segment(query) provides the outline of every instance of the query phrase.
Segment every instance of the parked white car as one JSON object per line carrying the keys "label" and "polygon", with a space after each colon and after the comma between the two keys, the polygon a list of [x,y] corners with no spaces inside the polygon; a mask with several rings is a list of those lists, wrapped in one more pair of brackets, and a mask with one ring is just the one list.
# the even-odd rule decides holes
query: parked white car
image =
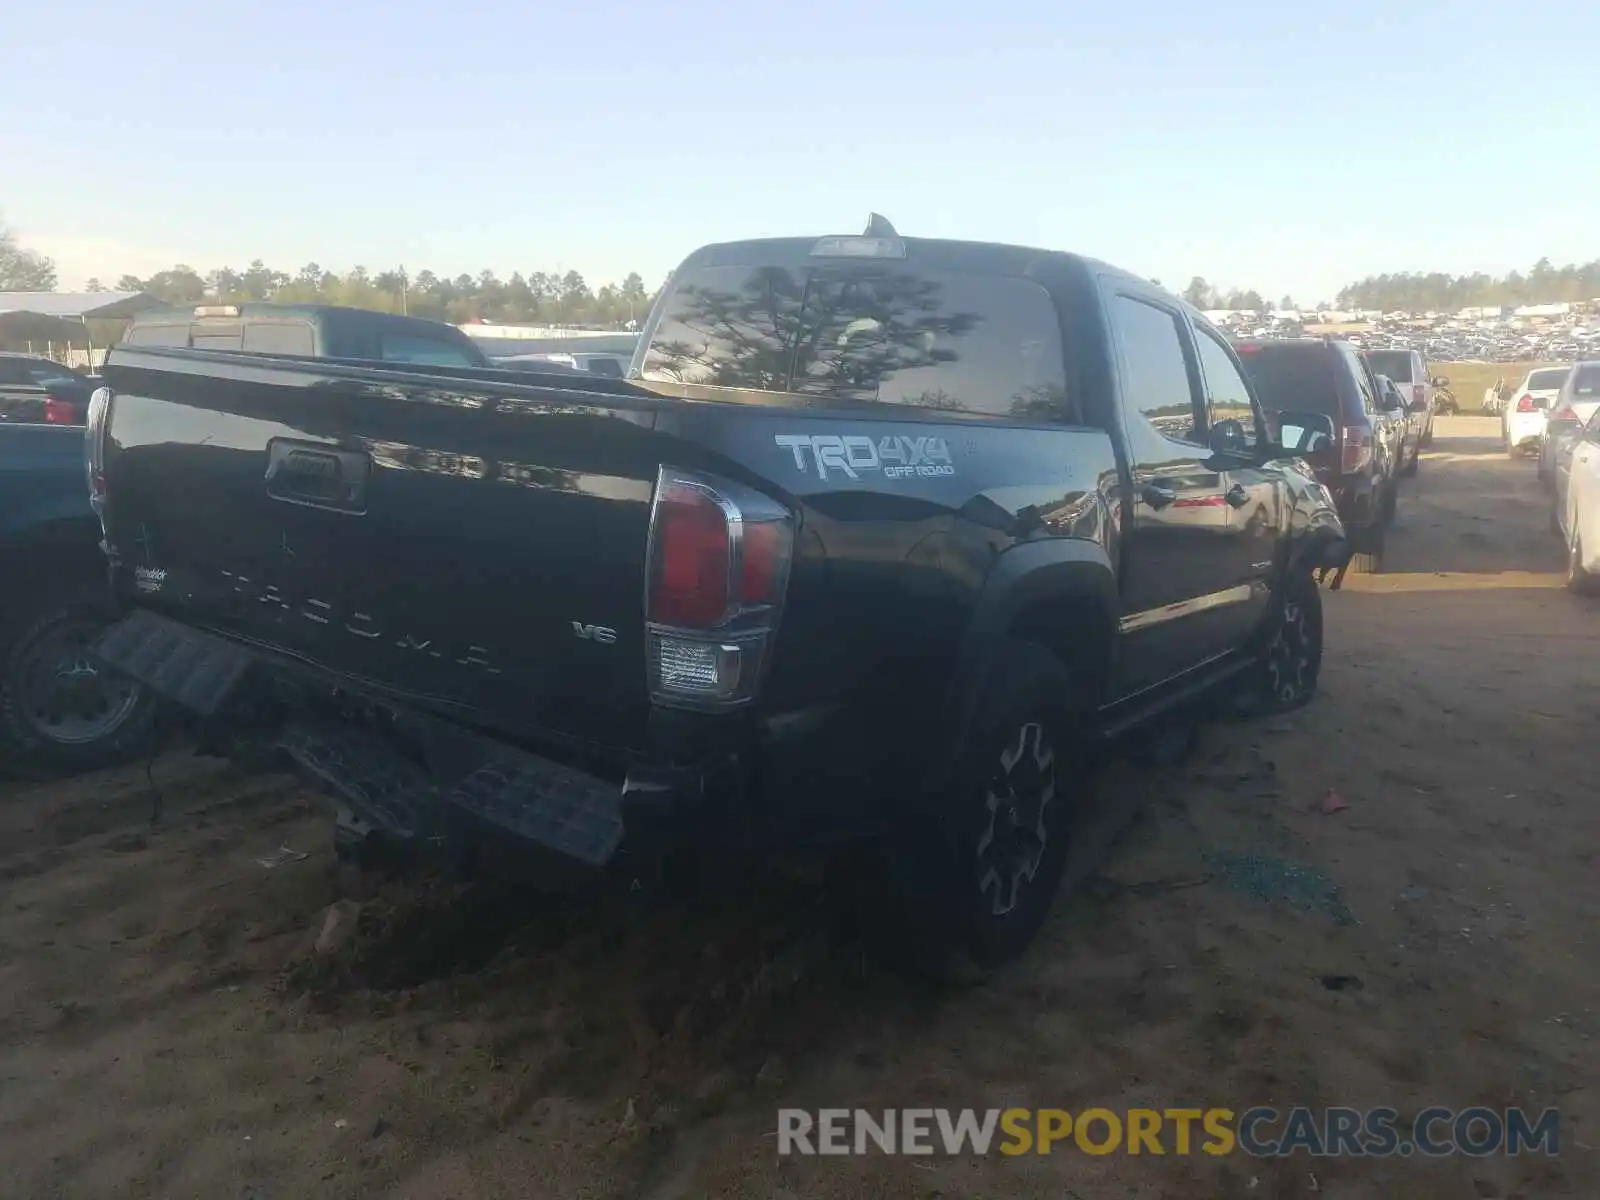
{"label": "parked white car", "polygon": [[1554,404],[1569,373],[1569,367],[1532,369],[1509,394],[1501,415],[1501,435],[1507,453],[1517,454],[1538,448],[1550,410]]}
{"label": "parked white car", "polygon": [[1569,414],[1584,423],[1572,447],[1564,497],[1558,493],[1556,516],[1567,545],[1567,583],[1575,591],[1590,593],[1600,585],[1600,513],[1600,361],[1575,364],[1561,387],[1557,410],[1565,420]]}

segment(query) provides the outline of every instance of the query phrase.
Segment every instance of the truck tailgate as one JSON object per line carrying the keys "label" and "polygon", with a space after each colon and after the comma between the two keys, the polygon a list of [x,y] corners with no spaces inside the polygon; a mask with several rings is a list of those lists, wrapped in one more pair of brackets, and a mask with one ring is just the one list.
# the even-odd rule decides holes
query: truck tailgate
{"label": "truck tailgate", "polygon": [[642,611],[650,505],[659,458],[653,403],[618,385],[613,392],[512,382],[496,373],[466,373],[457,387],[445,373],[181,352],[141,351],[116,354],[105,375],[114,393],[105,456],[107,536],[117,555],[116,585],[127,598],[238,640],[322,666],[490,728],[627,747],[638,743],[647,718]]}

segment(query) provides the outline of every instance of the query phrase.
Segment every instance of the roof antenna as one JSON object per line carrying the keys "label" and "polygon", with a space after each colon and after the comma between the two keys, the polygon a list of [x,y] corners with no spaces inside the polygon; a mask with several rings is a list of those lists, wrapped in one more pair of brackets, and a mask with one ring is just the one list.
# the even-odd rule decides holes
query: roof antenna
{"label": "roof antenna", "polygon": [[888,219],[873,211],[869,216],[864,236],[886,238],[897,238],[898,234]]}

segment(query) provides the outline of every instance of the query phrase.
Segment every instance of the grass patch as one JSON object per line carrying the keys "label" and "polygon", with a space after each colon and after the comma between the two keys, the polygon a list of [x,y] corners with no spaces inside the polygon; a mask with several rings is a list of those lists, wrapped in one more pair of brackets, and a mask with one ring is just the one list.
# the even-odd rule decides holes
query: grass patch
{"label": "grass patch", "polygon": [[1509,386],[1513,387],[1520,383],[1528,371],[1542,367],[1567,365],[1562,363],[1528,362],[1489,363],[1485,362],[1428,362],[1429,377],[1443,376],[1449,380],[1449,389],[1460,403],[1463,414],[1481,414],[1484,392],[1499,378],[1504,378]]}

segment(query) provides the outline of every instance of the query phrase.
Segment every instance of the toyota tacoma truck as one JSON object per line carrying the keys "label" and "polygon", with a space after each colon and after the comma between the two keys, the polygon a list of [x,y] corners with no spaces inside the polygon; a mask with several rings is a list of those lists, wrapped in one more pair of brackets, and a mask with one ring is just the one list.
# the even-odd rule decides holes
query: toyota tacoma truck
{"label": "toyota tacoma truck", "polygon": [[470,856],[510,844],[540,847],[537,857],[630,873],[666,846],[735,845],[734,854],[856,836],[877,839],[910,931],[946,960],[989,966],[1020,952],[1041,923],[1071,858],[1085,752],[1222,686],[1276,708],[1304,704],[1316,687],[1323,643],[1316,570],[1342,566],[1350,553],[1329,495],[1297,457],[1331,435],[1326,416],[1264,413],[1228,341],[1185,304],[1147,281],[1081,256],[1010,246],[902,237],[876,216],[865,234],[712,244],[689,255],[651,311],[626,379],[118,347],[90,412],[91,486],[125,619],[100,642],[100,654],[209,721],[268,733],[333,796],[338,841],[348,851],[408,845]]}

